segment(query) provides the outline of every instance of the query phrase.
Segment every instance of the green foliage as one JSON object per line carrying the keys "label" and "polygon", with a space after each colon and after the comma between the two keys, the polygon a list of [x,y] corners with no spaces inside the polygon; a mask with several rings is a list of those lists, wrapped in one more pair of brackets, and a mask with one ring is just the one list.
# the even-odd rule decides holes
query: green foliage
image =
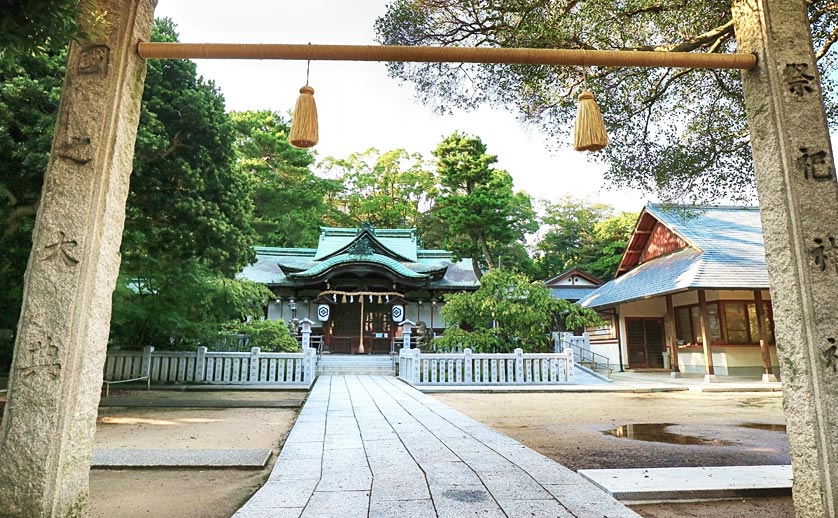
{"label": "green foliage", "polygon": [[327,202],[341,189],[340,182],[317,177],[310,171],[314,158],[310,151],[291,146],[287,139],[290,129],[289,122],[276,112],[263,110],[259,111],[234,112],[230,115],[235,132],[236,168],[249,178],[254,206],[252,224],[257,234],[256,241],[259,245],[286,247],[316,247],[320,232],[320,226],[325,220],[334,218],[333,210]]}
{"label": "green foliage", "polygon": [[[391,76],[414,83],[420,100],[444,112],[456,107],[471,109],[486,103],[516,111],[522,120],[540,127],[547,134],[567,138],[573,126],[579,93],[587,85],[596,95],[613,145],[591,158],[607,163],[606,181],[618,187],[639,188],[654,192],[663,200],[687,202],[711,201],[723,197],[752,200],[754,182],[739,71],[605,67],[599,68],[481,64],[393,63],[388,66]],[[676,2],[641,0],[614,2],[610,0],[501,0],[480,3],[464,0],[393,0],[375,26],[380,44],[403,45],[563,48],[712,52],[735,52],[735,38],[729,0],[695,0]],[[838,25],[838,4],[825,0],[807,2],[830,122],[836,122],[835,36]]]}
{"label": "green foliage", "polygon": [[291,336],[287,327],[283,321],[275,320],[262,320],[249,323],[240,324],[236,330],[240,333],[246,335],[249,340],[248,345],[251,347],[258,347],[264,352],[297,352],[301,351],[301,347],[295,338]]}
{"label": "green foliage", "polygon": [[366,221],[379,228],[413,228],[418,227],[429,202],[436,194],[437,188],[434,176],[420,154],[409,154],[404,148],[382,153],[373,148],[361,153],[354,153],[345,159],[326,158],[319,166],[336,177],[344,186],[344,190],[334,202],[343,209],[347,216],[344,224],[356,226]]}
{"label": "green foliage", "polygon": [[20,57],[33,57],[38,54],[62,52],[70,40],[86,37],[83,25],[95,32],[101,28],[103,21],[103,13],[94,9],[91,1],[83,0],[2,0],[0,4],[0,72],[14,66]]}
{"label": "green foliage", "polygon": [[567,197],[555,203],[545,203],[542,221],[544,231],[536,246],[539,256],[537,260],[541,278],[548,278],[572,268],[577,267],[605,281],[610,280],[614,274],[627,245],[628,239],[637,219],[637,214],[624,212],[617,215],[611,205],[592,203]]}
{"label": "green foliage", "polygon": [[544,351],[550,348],[549,332],[553,330],[572,328],[599,323],[599,319],[593,311],[565,301],[554,299],[545,285],[540,282],[531,283],[526,276],[497,268],[482,276],[480,288],[474,292],[459,293],[446,296],[441,312],[443,319],[452,327],[446,330],[444,336],[435,340],[436,345],[443,348],[453,348],[460,344],[479,352],[508,352],[520,347],[526,351]]}
{"label": "green foliage", "polygon": [[265,286],[249,281],[226,278],[208,269],[196,260],[174,264],[160,261],[148,261],[156,267],[153,275],[121,274],[115,291],[111,327],[111,344],[127,349],[136,349],[150,344],[160,349],[192,349],[199,345],[214,346],[231,321],[244,321],[248,316],[255,317],[263,315],[264,306],[273,295]]}
{"label": "green foliage", "polygon": [[[149,271],[148,262],[157,260],[166,263],[186,262],[196,257],[210,269],[230,277],[254,259],[253,245],[254,233],[250,225],[252,211],[249,177],[233,166],[234,133],[225,109],[223,97],[213,83],[198,77],[194,62],[183,60],[155,60],[149,62],[129,196],[123,240],[123,271]],[[177,37],[172,20],[165,19],[154,22],[153,39],[157,41],[175,41]]]}
{"label": "green foliage", "polygon": [[[24,274],[32,244],[31,236],[34,225],[34,216],[39,203],[44,171],[48,162],[53,129],[63,78],[66,52],[55,54],[23,55],[0,71],[0,163],[4,169],[0,177],[0,287],[0,329],[16,329],[20,308]],[[10,358],[12,349],[8,346],[6,356]]]}
{"label": "green foliage", "polygon": [[[441,142],[434,152],[437,162],[437,170],[440,193],[433,210],[435,219],[443,228],[441,245],[454,253],[456,258],[471,257],[476,276],[481,277],[483,265],[493,270],[497,264],[495,259],[516,246],[522,246],[526,233],[536,231],[537,225],[529,196],[522,192],[513,192],[512,179],[508,172],[492,167],[497,161],[496,156],[486,154],[486,147],[479,138],[455,132]],[[507,258],[520,258],[520,254],[508,253]]]}

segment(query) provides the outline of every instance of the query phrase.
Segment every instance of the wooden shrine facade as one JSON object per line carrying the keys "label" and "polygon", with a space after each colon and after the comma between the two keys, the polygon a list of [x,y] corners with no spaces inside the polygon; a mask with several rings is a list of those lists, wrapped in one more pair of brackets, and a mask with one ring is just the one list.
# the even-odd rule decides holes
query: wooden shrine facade
{"label": "wooden shrine facade", "polygon": [[410,320],[427,328],[429,336],[441,334],[445,327],[440,311],[446,293],[478,289],[479,283],[472,269],[470,259],[454,261],[451,253],[443,250],[430,250],[421,248],[415,229],[378,229],[365,225],[360,228],[323,227],[317,248],[290,248],[256,247],[257,261],[243,270],[240,276],[267,285],[276,297],[267,307],[267,318],[293,324],[307,318],[314,322],[313,335],[322,335],[325,350],[335,353],[390,353],[393,341],[401,336],[400,322]]}

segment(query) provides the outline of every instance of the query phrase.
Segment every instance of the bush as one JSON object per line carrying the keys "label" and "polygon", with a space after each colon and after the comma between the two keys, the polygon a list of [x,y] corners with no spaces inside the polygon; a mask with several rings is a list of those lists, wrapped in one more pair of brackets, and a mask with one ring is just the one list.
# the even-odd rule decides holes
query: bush
{"label": "bush", "polygon": [[508,352],[509,347],[490,329],[476,329],[473,331],[466,331],[457,327],[451,327],[446,329],[443,336],[434,339],[434,345],[438,351],[458,351],[460,347],[464,348],[470,348],[473,352],[478,353]]}
{"label": "bush", "polygon": [[291,336],[285,323],[280,320],[266,320],[243,324],[238,328],[238,332],[247,336],[249,347],[259,347],[262,351],[269,352],[300,352],[301,348],[295,337]]}

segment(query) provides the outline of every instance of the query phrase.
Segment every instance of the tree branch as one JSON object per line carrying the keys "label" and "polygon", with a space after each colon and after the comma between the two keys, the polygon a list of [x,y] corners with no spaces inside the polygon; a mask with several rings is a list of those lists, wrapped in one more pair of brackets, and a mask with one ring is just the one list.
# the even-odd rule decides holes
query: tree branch
{"label": "tree branch", "polygon": [[660,46],[647,46],[635,47],[630,50],[653,51],[688,52],[711,45],[721,38],[726,38],[732,35],[734,30],[733,19],[726,23],[702,34],[679,43]]}

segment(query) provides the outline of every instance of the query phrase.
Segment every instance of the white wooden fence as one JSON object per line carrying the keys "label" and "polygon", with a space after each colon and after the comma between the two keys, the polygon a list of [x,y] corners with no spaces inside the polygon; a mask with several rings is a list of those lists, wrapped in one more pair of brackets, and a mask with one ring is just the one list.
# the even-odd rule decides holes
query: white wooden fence
{"label": "white wooden fence", "polygon": [[310,386],[316,372],[316,350],[308,347],[299,353],[264,353],[256,346],[249,352],[209,352],[206,347],[200,347],[193,352],[156,351],[149,346],[140,351],[108,351],[104,375],[105,381],[115,381],[148,377],[152,383],[194,383],[243,385],[248,384],[271,385],[297,385]]}
{"label": "white wooden fence", "polygon": [[461,353],[423,353],[417,349],[406,349],[402,348],[399,357],[399,378],[413,385],[514,385],[527,384],[534,385],[574,383],[574,361],[573,350],[569,348],[560,353],[537,354],[525,353],[520,349],[515,349],[513,353],[474,354],[468,347]]}

